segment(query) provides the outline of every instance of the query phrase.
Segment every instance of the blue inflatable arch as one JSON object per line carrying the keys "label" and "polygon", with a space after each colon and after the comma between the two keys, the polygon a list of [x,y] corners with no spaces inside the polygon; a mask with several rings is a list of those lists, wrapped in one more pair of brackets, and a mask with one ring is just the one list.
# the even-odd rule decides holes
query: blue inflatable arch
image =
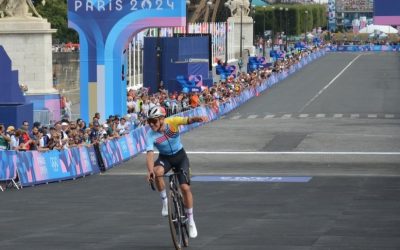
{"label": "blue inflatable arch", "polygon": [[80,112],[83,119],[88,122],[95,112],[99,112],[102,119],[115,114],[123,115],[127,112],[126,101],[126,85],[121,77],[124,60],[123,53],[132,37],[143,29],[155,27],[162,27],[185,26],[186,21],[185,8],[185,1],[181,0],[132,0],[128,1],[118,0],[68,0],[68,21],[69,27],[74,29],[78,32],[80,41]]}

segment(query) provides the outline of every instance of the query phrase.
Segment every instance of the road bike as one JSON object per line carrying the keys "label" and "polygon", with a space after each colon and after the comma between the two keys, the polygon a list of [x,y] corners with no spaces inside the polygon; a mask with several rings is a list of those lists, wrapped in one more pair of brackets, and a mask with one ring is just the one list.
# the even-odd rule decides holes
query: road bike
{"label": "road bike", "polygon": [[[188,224],[188,218],[185,212],[182,194],[179,183],[178,178],[180,174],[184,175],[186,179],[188,177],[182,171],[175,173],[168,174],[161,176],[157,176],[157,178],[164,178],[168,177],[169,181],[168,202],[168,215],[170,230],[173,242],[176,250],[180,250],[184,247],[188,247],[189,243]],[[150,180],[151,189],[155,190],[154,184],[154,180]]]}

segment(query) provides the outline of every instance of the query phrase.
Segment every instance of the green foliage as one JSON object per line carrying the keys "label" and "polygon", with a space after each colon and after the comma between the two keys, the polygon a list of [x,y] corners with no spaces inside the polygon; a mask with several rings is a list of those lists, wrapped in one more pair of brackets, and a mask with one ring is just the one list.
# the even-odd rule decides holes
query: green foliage
{"label": "green foliage", "polygon": [[[265,30],[271,30],[275,33],[286,30],[286,24],[289,36],[296,36],[304,32],[305,30],[310,31],[314,28],[319,27],[326,27],[327,23],[326,6],[317,4],[305,5],[295,4],[293,5],[274,5],[266,7],[256,7],[255,26],[255,32],[259,35],[263,33],[264,26],[265,24]],[[285,11],[287,7],[288,11]]]}
{"label": "green foliage", "polygon": [[76,43],[79,41],[78,34],[73,30],[68,28],[67,11],[67,0],[46,0],[46,4],[43,6],[40,0],[36,0],[34,4],[37,10],[42,17],[47,19],[50,22],[53,29],[57,29],[57,32],[53,36],[53,43],[62,43],[71,42]]}

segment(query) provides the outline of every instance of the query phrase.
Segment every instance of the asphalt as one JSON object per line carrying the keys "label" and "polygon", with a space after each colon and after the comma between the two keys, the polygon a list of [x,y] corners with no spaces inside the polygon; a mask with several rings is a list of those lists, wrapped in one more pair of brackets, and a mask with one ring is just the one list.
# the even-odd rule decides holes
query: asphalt
{"label": "asphalt", "polygon": [[[190,249],[245,250],[249,249],[298,250],[308,249],[383,250],[400,249],[400,123],[400,112],[400,78],[399,74],[400,55],[392,53],[362,54],[346,70],[342,70],[360,54],[352,53],[335,53],[321,58],[245,104],[220,120],[207,124],[184,135],[182,139],[190,158],[194,180],[192,184],[195,200],[194,214],[199,233],[198,238],[190,240]],[[152,191],[144,181],[145,155],[140,155],[103,174],[59,183],[54,183],[0,193],[2,204],[0,208],[0,247],[16,249],[173,249],[167,221],[160,213],[161,203],[158,194]],[[284,177],[311,177],[308,182],[284,182]],[[212,177],[225,181],[211,182]],[[194,181],[199,177],[203,177],[202,181]]]}

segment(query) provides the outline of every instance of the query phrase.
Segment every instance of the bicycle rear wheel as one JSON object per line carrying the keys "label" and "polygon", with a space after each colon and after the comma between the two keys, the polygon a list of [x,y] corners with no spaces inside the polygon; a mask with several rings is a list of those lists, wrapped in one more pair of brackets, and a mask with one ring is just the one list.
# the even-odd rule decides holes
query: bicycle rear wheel
{"label": "bicycle rear wheel", "polygon": [[168,198],[168,211],[169,223],[172,239],[176,249],[181,250],[183,245],[183,239],[182,226],[180,216],[181,216],[180,211],[179,203],[178,200],[173,191],[169,191]]}

